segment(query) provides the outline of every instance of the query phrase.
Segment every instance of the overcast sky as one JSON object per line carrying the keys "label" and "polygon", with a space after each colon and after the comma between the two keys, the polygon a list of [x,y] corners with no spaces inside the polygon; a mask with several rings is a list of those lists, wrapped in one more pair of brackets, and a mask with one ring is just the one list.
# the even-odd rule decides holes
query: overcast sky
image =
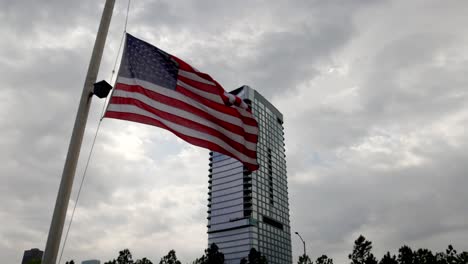
{"label": "overcast sky", "polygon": [[[139,1],[132,2],[128,24],[128,32],[188,61],[213,77],[228,90],[247,84],[265,96],[284,114],[291,223],[292,230],[300,232],[307,243],[307,249],[313,259],[325,253],[337,263],[345,263],[357,236],[363,234],[374,243],[374,253],[380,258],[387,249],[394,252],[403,244],[441,251],[451,242],[457,250],[468,250],[468,136],[464,131],[468,125],[468,1],[376,1],[372,0],[234,1],[205,0],[201,1]],[[2,81],[0,96],[0,253],[3,263],[20,263],[24,249],[44,248],[73,123],[104,1],[87,0],[65,1],[1,0],[0,5],[0,70]],[[207,232],[208,151],[191,146],[162,129],[106,118],[102,124],[68,241],[63,260],[96,258],[106,261],[117,256],[118,249],[130,248],[135,258],[147,257],[156,262],[172,248],[184,264],[202,255],[207,245]],[[117,0],[99,78],[109,80],[123,30],[127,0]],[[104,100],[94,98],[70,205],[74,205],[76,191],[99,119]],[[292,241],[294,262],[302,251],[301,241],[294,235]]]}

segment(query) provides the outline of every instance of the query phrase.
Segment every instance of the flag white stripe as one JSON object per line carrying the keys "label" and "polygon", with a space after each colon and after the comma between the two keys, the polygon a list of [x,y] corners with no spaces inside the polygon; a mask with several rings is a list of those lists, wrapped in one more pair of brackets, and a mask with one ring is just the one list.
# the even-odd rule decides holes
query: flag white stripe
{"label": "flag white stripe", "polygon": [[193,87],[188,84],[187,84],[180,80],[177,80],[177,84],[190,91],[207,99],[219,104],[224,104],[224,102],[220,96],[219,95],[203,91],[199,89]]}
{"label": "flag white stripe", "polygon": [[256,151],[256,144],[248,141],[242,136],[238,134],[232,132],[204,118],[181,109],[164,104],[154,100],[140,93],[135,92],[131,92],[120,90],[115,90],[113,96],[114,97],[118,97],[131,98],[136,99],[158,110],[172,114],[192,121],[203,125],[213,129],[219,131],[227,137],[236,142],[240,144],[245,146],[248,150]]}
{"label": "flag white stripe", "polygon": [[[224,91],[224,95],[227,97],[228,97],[230,103],[233,104],[235,103],[236,97],[235,95],[225,92]],[[248,105],[242,100],[241,99],[240,107],[243,109],[248,109]]]}
{"label": "flag white stripe", "polygon": [[217,145],[224,149],[242,161],[253,164],[257,164],[256,160],[245,155],[232,147],[228,144],[222,140],[214,136],[176,124],[151,113],[138,107],[134,105],[116,104],[110,104],[107,111],[114,112],[131,113],[141,115],[158,121],[162,123],[171,129],[179,133],[192,137],[207,141]]}
{"label": "flag white stripe", "polygon": [[[178,100],[185,102],[190,105],[196,108],[208,113],[213,116],[219,119],[237,126],[242,127],[247,133],[258,135],[258,128],[254,126],[247,125],[239,118],[216,110],[209,107],[193,99],[173,90],[165,88],[149,82],[137,79],[121,77],[119,76],[116,83],[120,83],[128,85],[138,85],[147,89]],[[240,111],[244,109],[236,108]],[[251,113],[248,117],[252,117]]]}
{"label": "flag white stripe", "polygon": [[182,70],[179,69],[178,74],[184,77],[188,78],[192,80],[206,84],[213,85],[211,86],[216,86],[216,84],[215,83],[205,79],[201,77],[194,73]]}

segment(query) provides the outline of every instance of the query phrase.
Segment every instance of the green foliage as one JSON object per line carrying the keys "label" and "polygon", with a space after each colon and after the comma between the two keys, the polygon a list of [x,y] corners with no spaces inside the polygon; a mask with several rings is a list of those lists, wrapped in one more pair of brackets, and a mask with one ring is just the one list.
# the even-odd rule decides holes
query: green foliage
{"label": "green foliage", "polygon": [[377,260],[371,252],[372,247],[372,243],[371,241],[367,241],[364,236],[360,235],[356,241],[355,240],[354,245],[353,252],[347,257],[351,260],[351,264],[377,264]]}
{"label": "green foliage", "polygon": [[42,260],[39,258],[36,258],[32,259],[28,262],[26,263],[29,264],[41,264]]}
{"label": "green foliage", "polygon": [[329,258],[325,255],[320,256],[322,257],[316,258],[318,259],[314,262],[317,264],[333,264],[333,259]]}
{"label": "green foliage", "polygon": [[181,264],[181,263],[177,258],[176,254],[174,250],[170,250],[167,255],[162,258],[161,259],[159,263],[160,264]]}

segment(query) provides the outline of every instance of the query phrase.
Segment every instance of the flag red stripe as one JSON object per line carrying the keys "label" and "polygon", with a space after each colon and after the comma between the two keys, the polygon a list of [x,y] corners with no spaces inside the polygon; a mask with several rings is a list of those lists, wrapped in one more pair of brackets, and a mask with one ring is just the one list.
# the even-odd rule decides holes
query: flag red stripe
{"label": "flag red stripe", "polygon": [[223,91],[220,91],[218,87],[211,85],[199,82],[186,77],[179,74],[177,78],[183,82],[191,86],[200,90],[218,95],[219,95],[221,98],[220,93],[224,93],[224,89]]}
{"label": "flag red stripe", "polygon": [[[235,157],[237,156],[233,154],[218,145],[213,143],[212,142],[182,134],[168,127],[162,123],[158,121],[148,117],[141,115],[130,113],[126,113],[109,111],[105,113],[105,117],[126,120],[132,121],[149,125],[156,126],[163,128],[170,131],[187,142],[191,144],[206,148],[226,155]],[[244,164],[249,170],[253,171],[258,169],[258,164],[254,164],[241,160]]]}
{"label": "flag red stripe", "polygon": [[207,99],[188,90],[181,86],[177,85],[176,91],[177,91],[182,94],[211,108],[221,112],[235,116],[239,118],[245,123],[248,125],[253,126],[257,126],[257,122],[256,121],[253,117],[249,117],[245,115],[243,115],[238,111],[234,108],[224,106],[226,105],[219,104]]}
{"label": "flag red stripe", "polygon": [[195,72],[194,68],[184,61],[173,55],[169,55],[178,63],[179,69],[180,69],[191,72]]}
{"label": "flag red stripe", "polygon": [[217,130],[212,128],[182,117],[156,109],[136,99],[130,98],[119,97],[113,96],[110,101],[110,104],[123,104],[134,105],[155,115],[161,118],[169,121],[176,124],[199,131],[206,134],[216,137],[220,139],[238,151],[252,158],[256,158],[256,151],[248,149],[242,144],[230,138],[226,135]]}
{"label": "flag red stripe", "polygon": [[[228,130],[232,132],[240,135],[245,137],[247,141],[253,142],[257,142],[258,136],[257,134],[248,133],[243,127],[237,125],[220,119],[210,114],[210,112],[201,110],[187,103],[162,94],[156,92],[152,90],[147,89],[138,85],[128,85],[120,83],[117,83],[115,87],[116,90],[120,90],[139,93],[142,94],[151,99],[183,110],[194,114],[218,124]],[[256,127],[256,122],[255,125],[249,125]],[[243,122],[247,125],[249,124]],[[235,117],[239,118],[238,116]]]}
{"label": "flag red stripe", "polygon": [[[186,96],[191,100],[196,101],[212,109],[238,118],[247,125],[258,127],[256,120],[252,117],[245,116],[240,113],[241,109],[237,109],[230,107],[226,107],[225,105],[216,103],[203,97],[193,93],[183,87],[177,86],[176,91]],[[131,91],[133,85],[117,82],[114,89],[118,89],[124,86],[127,86],[128,91]],[[155,90],[153,89],[147,89],[150,90]],[[183,91],[184,93],[180,92]],[[165,89],[167,88],[162,88]]]}
{"label": "flag red stripe", "polygon": [[[225,92],[222,86],[206,73],[200,72],[183,60],[155,48],[148,47],[148,43],[127,34],[127,41],[122,58],[121,66],[114,92],[109,102],[105,117],[113,118],[137,122],[160,127],[170,131],[182,139],[192,144],[212,150],[235,158],[242,162],[249,170],[253,171],[259,168],[256,158],[256,151],[259,131],[257,122],[247,104],[238,97]],[[137,54],[145,56],[144,60],[133,57],[130,53],[141,49],[148,49],[149,53]],[[166,54],[169,55],[174,64],[167,62]],[[155,69],[155,72],[147,72],[147,68]],[[141,80],[131,77],[135,75],[140,76]],[[169,74],[160,75],[166,70]],[[173,82],[175,77],[177,81],[175,85]],[[163,88],[172,86],[173,89]],[[173,74],[177,71],[177,77]],[[132,74],[136,71],[140,74]]]}

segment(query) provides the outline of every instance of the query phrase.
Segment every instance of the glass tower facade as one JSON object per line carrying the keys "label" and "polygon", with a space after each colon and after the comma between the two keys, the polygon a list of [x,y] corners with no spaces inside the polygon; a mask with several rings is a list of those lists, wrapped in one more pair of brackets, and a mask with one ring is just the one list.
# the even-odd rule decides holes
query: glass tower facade
{"label": "glass tower facade", "polygon": [[210,152],[209,164],[208,221],[208,244],[216,243],[220,250],[224,255],[227,264],[239,264],[241,259],[247,256],[251,248],[255,248],[265,256],[270,264],[292,264],[288,197],[283,125],[283,116],[274,106],[255,90],[247,86],[243,86],[231,92],[242,98],[252,106],[252,111],[259,124],[259,138],[257,148],[257,158],[261,168],[254,172],[250,172],[237,160],[216,152]]}

